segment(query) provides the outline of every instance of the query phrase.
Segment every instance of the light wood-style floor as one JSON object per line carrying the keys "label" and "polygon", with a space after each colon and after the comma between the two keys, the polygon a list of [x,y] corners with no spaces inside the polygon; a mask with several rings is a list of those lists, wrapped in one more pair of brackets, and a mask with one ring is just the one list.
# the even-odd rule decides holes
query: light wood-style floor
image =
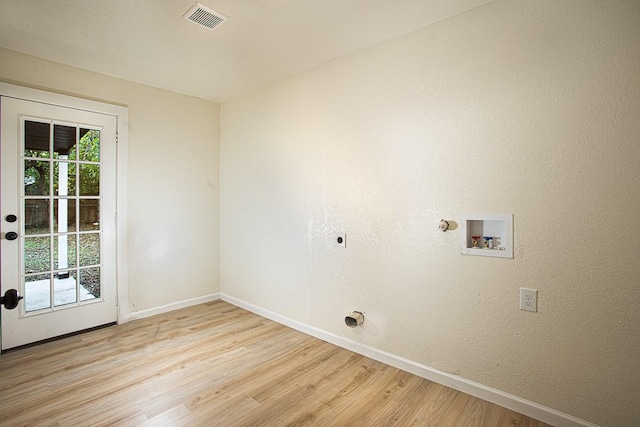
{"label": "light wood-style floor", "polygon": [[407,373],[311,337],[221,301],[210,303],[88,333],[5,354],[0,357],[0,426],[10,426],[299,426],[546,426],[541,422]]}

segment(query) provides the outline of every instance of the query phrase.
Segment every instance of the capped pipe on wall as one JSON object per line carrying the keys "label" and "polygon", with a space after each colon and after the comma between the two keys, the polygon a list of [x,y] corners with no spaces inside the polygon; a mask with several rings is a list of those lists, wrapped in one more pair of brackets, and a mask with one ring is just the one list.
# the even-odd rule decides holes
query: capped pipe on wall
{"label": "capped pipe on wall", "polygon": [[362,312],[354,311],[345,317],[345,323],[348,327],[353,328],[354,328],[360,325],[364,322],[364,315]]}

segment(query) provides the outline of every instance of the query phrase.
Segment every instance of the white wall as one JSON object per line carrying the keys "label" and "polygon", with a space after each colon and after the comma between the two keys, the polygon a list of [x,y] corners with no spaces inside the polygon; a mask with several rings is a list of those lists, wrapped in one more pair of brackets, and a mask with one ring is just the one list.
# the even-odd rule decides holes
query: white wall
{"label": "white wall", "polygon": [[[636,1],[503,1],[495,2],[373,48],[331,62],[249,96],[223,103],[221,117],[221,291],[229,296],[311,326],[480,383],[601,425],[629,426],[640,420],[640,301],[638,243],[640,229],[640,3]],[[436,227],[441,217],[457,221],[461,213],[505,213],[514,215],[514,260],[460,255],[458,231],[442,233]],[[539,289],[539,313],[518,311],[518,287]],[[342,319],[352,310],[366,311],[363,328],[347,329]],[[348,236],[346,250],[333,244],[334,237],[345,230]]]}
{"label": "white wall", "polygon": [[129,313],[152,309],[179,301],[210,296],[219,292],[218,196],[219,132],[219,104],[132,83],[6,50],[0,48],[0,80],[7,82],[129,106],[128,195],[128,221]]}

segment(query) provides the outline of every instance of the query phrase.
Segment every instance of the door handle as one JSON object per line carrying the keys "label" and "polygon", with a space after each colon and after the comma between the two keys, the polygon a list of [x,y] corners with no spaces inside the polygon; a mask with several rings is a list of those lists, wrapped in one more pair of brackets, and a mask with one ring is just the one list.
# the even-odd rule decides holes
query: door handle
{"label": "door handle", "polygon": [[4,296],[0,296],[0,305],[5,305],[5,309],[13,309],[17,307],[20,300],[25,297],[18,295],[18,291],[15,289],[10,289],[5,292]]}
{"label": "door handle", "polygon": [[5,238],[8,240],[16,240],[18,236],[19,235],[15,232],[8,232],[5,234]]}

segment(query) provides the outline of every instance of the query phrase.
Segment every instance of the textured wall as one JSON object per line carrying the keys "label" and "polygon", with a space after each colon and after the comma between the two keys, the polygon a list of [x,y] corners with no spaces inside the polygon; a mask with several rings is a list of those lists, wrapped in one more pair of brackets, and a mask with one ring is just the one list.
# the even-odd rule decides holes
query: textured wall
{"label": "textured wall", "polygon": [[[612,426],[634,425],[640,417],[640,309],[638,241],[640,208],[640,1],[497,1],[384,44],[326,64],[254,94],[222,104],[221,123],[221,290],[226,294],[324,330],[490,386],[592,422]],[[514,214],[514,260],[460,255],[458,231],[443,233],[436,229],[439,218],[457,219],[461,213],[501,213]],[[539,289],[539,313],[518,311],[518,287]],[[354,309],[367,312],[363,328],[346,329],[343,316]],[[346,250],[333,244],[334,235],[345,230],[348,236]]]}
{"label": "textured wall", "polygon": [[6,81],[109,102],[128,105],[129,111],[128,179],[128,240],[129,292],[130,312],[153,308],[174,302],[213,294],[219,291],[218,252],[218,208],[219,104],[214,103],[112,78],[6,50],[0,48],[0,79]]}

